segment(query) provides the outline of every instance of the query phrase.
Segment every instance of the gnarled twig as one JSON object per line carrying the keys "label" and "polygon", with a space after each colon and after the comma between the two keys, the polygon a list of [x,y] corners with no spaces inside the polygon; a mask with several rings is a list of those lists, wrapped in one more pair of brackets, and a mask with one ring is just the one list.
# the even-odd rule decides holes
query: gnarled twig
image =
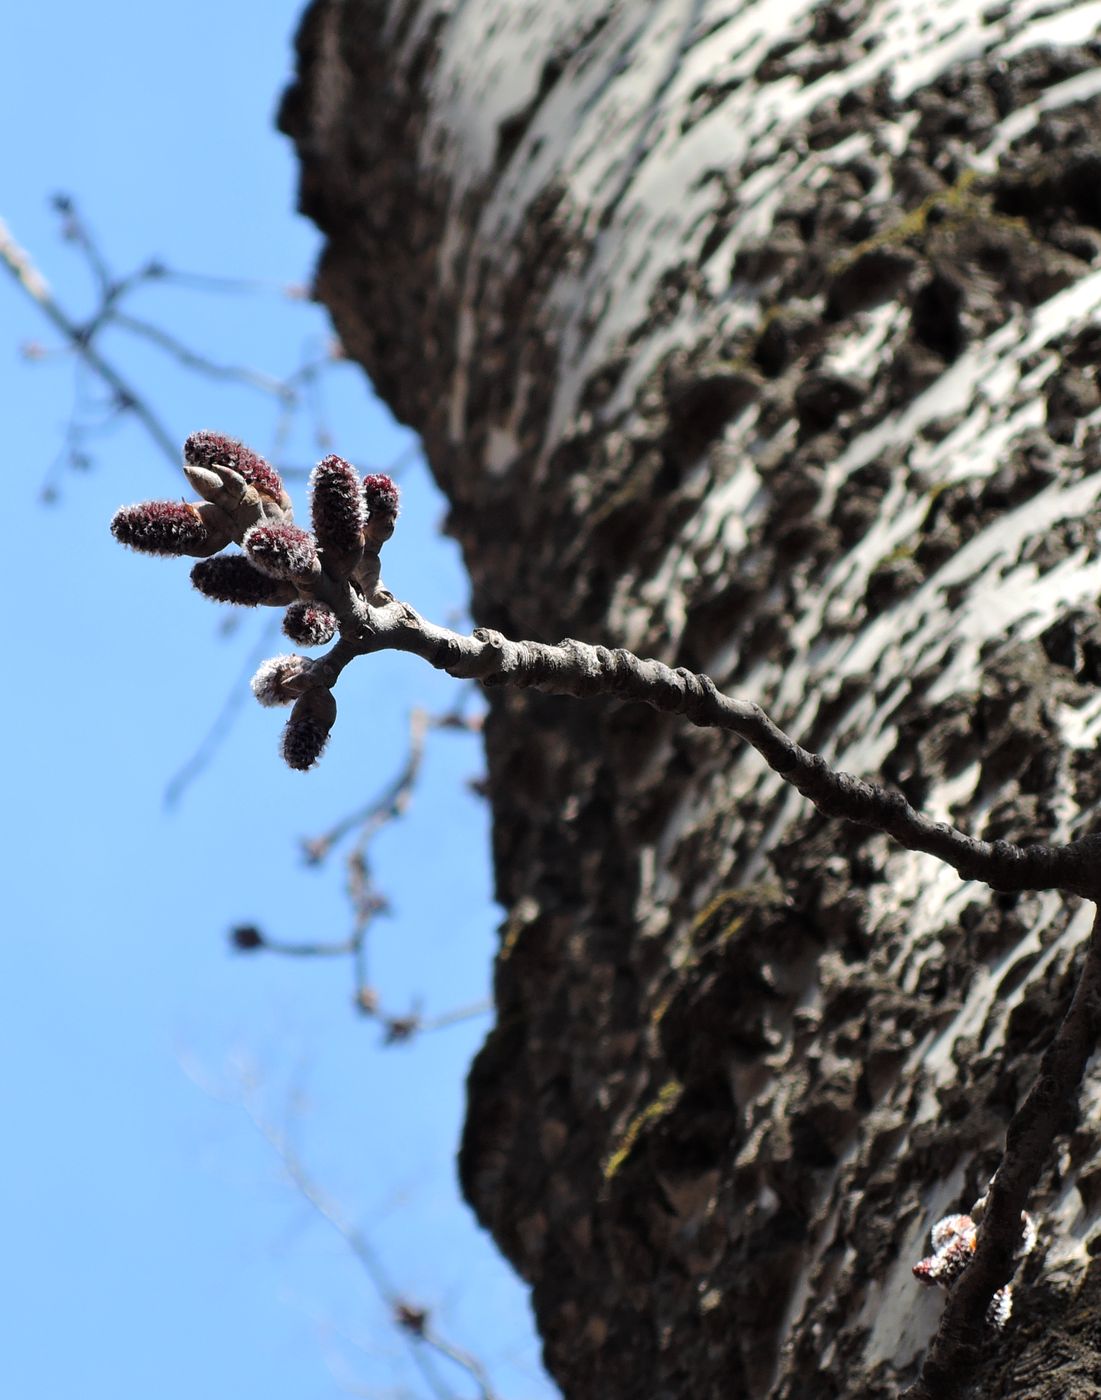
{"label": "gnarled twig", "polygon": [[352,594],[334,608],[341,623],[341,638],[327,655],[311,663],[309,675],[318,686],[331,687],[345,666],[357,655],[391,649],[413,653],[453,676],[583,698],[605,696],[645,703],[663,712],[681,714],[697,726],[728,730],[747,740],[779,774],[827,816],[838,817],[885,832],[908,849],[927,852],[955,868],[962,878],[979,880],[997,891],[1058,890],[1101,901],[1101,836],[1089,834],[1062,846],[981,841],[915,810],[902,795],[834,769],[821,757],[803,748],[776,726],[757,703],[724,696],[709,677],[637,657],[629,651],[595,646],[568,639],[557,645],[511,641],[486,628],[466,636],[424,620],[409,604],[393,600],[374,607]]}

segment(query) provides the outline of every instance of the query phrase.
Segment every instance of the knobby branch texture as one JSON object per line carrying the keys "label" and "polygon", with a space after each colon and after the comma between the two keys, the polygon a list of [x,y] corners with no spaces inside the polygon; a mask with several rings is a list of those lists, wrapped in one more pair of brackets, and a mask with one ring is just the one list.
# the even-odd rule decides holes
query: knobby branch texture
{"label": "knobby branch texture", "polygon": [[[731,731],[752,745],[776,773],[823,812],[885,833],[906,848],[935,856],[968,880],[979,880],[999,892],[1055,890],[1101,904],[1101,836],[1089,832],[1063,845],[984,842],[922,814],[900,794],[835,769],[780,730],[756,702],[724,696],[707,676],[613,649],[568,639],[556,644],[512,640],[491,629],[477,628],[469,636],[431,622],[386,589],[381,578],[380,551],[395,529],[398,489],[386,474],[362,475],[342,457],[328,456],[311,473],[311,532],[294,525],[291,502],[276,471],[248,447],[216,432],[198,432],[184,444],[184,471],[200,502],[153,501],[119,509],[110,526],[119,542],[149,554],[199,557],[190,577],[198,591],[218,602],[285,608],[283,631],[298,645],[330,648],[313,660],[296,652],[264,662],[251,685],[261,704],[292,707],[282,738],[282,756],[293,770],[310,770],[325,750],[338,711],[333,690],[344,668],[359,656],[390,649],[411,653],[457,678],[578,698],[607,697],[646,704],[702,727]],[[1063,1128],[1101,1030],[1101,934],[1096,919],[1076,989],[1062,1025],[1044,1054],[1034,1086],[1009,1124],[1004,1155],[986,1193],[949,1233],[965,1264],[944,1278],[950,1296],[919,1380],[905,1392],[907,1400],[964,1395],[974,1376],[990,1324],[1008,1316],[1008,1284],[1032,1228],[1024,1209],[1056,1135]],[[918,1277],[930,1282],[929,1269],[917,1268]],[[234,542],[243,552],[223,553]]]}

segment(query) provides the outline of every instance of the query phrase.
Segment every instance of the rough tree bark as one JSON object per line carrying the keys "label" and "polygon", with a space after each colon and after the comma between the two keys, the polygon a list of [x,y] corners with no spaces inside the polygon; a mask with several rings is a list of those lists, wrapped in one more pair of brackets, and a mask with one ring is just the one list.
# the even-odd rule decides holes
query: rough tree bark
{"label": "rough tree bark", "polygon": [[[302,156],[302,205],[328,238],[317,280],[344,342],[399,417],[420,431],[472,575],[474,619],[514,637],[601,641],[709,673],[724,690],[760,701],[786,730],[850,771],[896,784],[914,803],[986,837],[1063,840],[1087,826],[1100,800],[1101,470],[1101,75],[1096,4],[722,0],[314,0],[299,33],[299,73],[280,117]],[[548,1366],[570,1398],[893,1396],[914,1375],[942,1302],[910,1277],[934,1220],[978,1197],[1068,998],[1091,911],[1055,895],[994,896],[926,857],[818,816],[736,741],[636,707],[495,692],[487,732],[497,891],[506,912],[496,970],[497,1022],[473,1068],[460,1168],[468,1200],[532,1290]],[[1034,1201],[1042,1236],[1019,1281],[1014,1322],[991,1340],[981,1393],[1047,1399],[1100,1394],[1101,1074],[1094,1069]]]}

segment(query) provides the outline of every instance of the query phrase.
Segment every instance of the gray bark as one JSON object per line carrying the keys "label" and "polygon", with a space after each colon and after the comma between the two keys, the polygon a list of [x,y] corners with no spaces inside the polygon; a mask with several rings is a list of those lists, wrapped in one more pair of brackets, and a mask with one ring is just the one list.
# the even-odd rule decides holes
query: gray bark
{"label": "gray bark", "polygon": [[[421,432],[471,573],[475,622],[514,638],[581,638],[706,673],[846,771],[891,783],[928,814],[990,839],[1065,841],[1090,829],[1099,800],[1101,520],[1101,71],[1095,5],[810,3],[762,0],[315,0],[299,34],[299,73],[280,117],[302,156],[302,206],[327,236],[317,282],[345,344],[401,419]],[[942,1302],[910,1277],[937,1217],[972,1204],[999,1160],[1005,1131],[1068,1002],[1092,909],[1056,893],[993,894],[931,858],[818,814],[736,739],[636,705],[493,690],[487,735],[497,892],[506,912],[496,970],[497,1023],[473,1067],[460,1171],[469,1202],[531,1288],[549,1369],[570,1398],[894,1396],[915,1375]],[[1041,1243],[1022,1268],[1011,1326],[989,1338],[979,1393],[1048,1399],[1100,1392],[1100,1076],[1094,1068],[1033,1198]]]}

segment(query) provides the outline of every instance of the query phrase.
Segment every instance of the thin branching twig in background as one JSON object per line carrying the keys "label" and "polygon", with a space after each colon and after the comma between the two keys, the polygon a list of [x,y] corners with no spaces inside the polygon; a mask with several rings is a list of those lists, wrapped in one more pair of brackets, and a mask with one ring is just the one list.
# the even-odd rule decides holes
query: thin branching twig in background
{"label": "thin branching twig in background", "polygon": [[252,1065],[238,1060],[233,1067],[232,1088],[214,1078],[189,1055],[182,1054],[179,1063],[190,1079],[209,1098],[242,1110],[259,1136],[275,1154],[289,1183],[311,1208],[340,1237],[362,1269],[392,1323],[401,1336],[412,1361],[436,1400],[459,1400],[454,1391],[441,1379],[436,1367],[437,1357],[461,1369],[475,1386],[478,1400],[500,1400],[484,1364],[471,1352],[449,1339],[437,1328],[429,1310],[417,1304],[398,1288],[381,1256],[363,1227],[354,1225],[337,1202],[317,1183],[296,1151],[288,1131],[280,1129],[264,1109],[261,1080]]}
{"label": "thin branching twig in background", "polygon": [[[176,807],[187,789],[210,765],[219,750],[229,737],[242,710],[246,692],[241,684],[234,684],[230,689],[216,715],[192,752],[169,779],[164,790],[164,804],[169,809]],[[266,625],[247,655],[241,669],[246,679],[252,672],[265,651],[269,650],[275,629]]]}
{"label": "thin branching twig in background", "polygon": [[343,818],[319,836],[301,841],[306,864],[320,866],[352,831],[358,834],[346,858],[347,890],[354,917],[349,937],[333,941],[275,939],[252,923],[235,926],[230,935],[233,948],[246,953],[265,951],[300,958],[348,957],[352,964],[354,1004],[362,1014],[377,1019],[383,1027],[385,1045],[404,1043],[421,1033],[446,1028],[488,1013],[492,1004],[485,999],[433,1016],[425,1016],[418,1007],[404,1014],[386,1010],[369,978],[367,959],[368,933],[376,917],[389,912],[389,903],[374,881],[369,856],[369,845],[384,828],[407,813],[423,764],[427,734],[436,730],[480,733],[481,719],[463,715],[463,698],[453,710],[438,716],[415,706],[409,716],[409,746],[403,768],[381,794]]}
{"label": "thin branching twig in background", "polygon": [[430,1313],[400,1292],[366,1233],[350,1221],[336,1202],[324,1192],[307,1170],[287,1137],[265,1116],[260,1105],[255,1082],[242,1079],[241,1105],[255,1128],[278,1157],[289,1181],[317,1214],[340,1236],[364,1271],[388,1313],[410,1348],[412,1359],[439,1400],[449,1400],[453,1393],[442,1384],[430,1356],[441,1357],[461,1369],[477,1387],[478,1400],[498,1400],[484,1365],[472,1353],[446,1338],[435,1325]]}
{"label": "thin branching twig in background", "polygon": [[[58,471],[65,468],[85,469],[89,463],[88,438],[128,415],[136,419],[173,471],[179,468],[174,434],[141,391],[104,348],[104,337],[111,330],[153,346],[186,371],[257,391],[279,404],[280,415],[276,431],[276,455],[281,457],[295,417],[304,407],[313,410],[315,443],[325,445],[330,437],[319,392],[322,372],[343,357],[339,344],[332,340],[321,354],[309,354],[298,368],[283,378],[252,367],[222,363],[127,307],[135,295],[156,285],[217,294],[273,292],[290,301],[305,301],[303,288],[246,278],[212,277],[178,271],[153,258],[126,274],[117,274],[71,196],[57,195],[52,202],[62,221],[62,237],[82,254],[90,273],[96,300],[89,314],[80,318],[62,306],[31,257],[0,220],[0,262],[61,335],[64,351],[75,356],[77,371],[73,406],[64,434],[64,449],[51,467],[41,492],[46,501],[56,498]],[[106,391],[106,398],[93,408],[84,389],[81,370]],[[27,359],[46,360],[54,352],[35,343],[24,348]],[[304,470],[285,465],[281,469],[290,477],[304,474]]]}
{"label": "thin branching twig in background", "polygon": [[448,715],[436,717],[420,707],[415,707],[409,714],[409,744],[406,760],[400,772],[382,793],[344,817],[319,836],[303,839],[302,848],[306,864],[321,865],[336,845],[355,829],[361,828],[357,846],[363,847],[385,825],[403,815],[410,802],[415,782],[423,762],[425,738],[428,728],[469,728],[474,727],[454,712]]}
{"label": "thin branching twig in background", "polygon": [[[112,363],[104,358],[85,326],[71,317],[62,309],[26,251],[17,243],[4,222],[0,219],[0,261],[19,284],[111,394],[116,414],[129,413],[139,422],[174,471],[178,455],[172,435],[137,391]],[[43,491],[47,496],[51,489],[48,485]]]}

